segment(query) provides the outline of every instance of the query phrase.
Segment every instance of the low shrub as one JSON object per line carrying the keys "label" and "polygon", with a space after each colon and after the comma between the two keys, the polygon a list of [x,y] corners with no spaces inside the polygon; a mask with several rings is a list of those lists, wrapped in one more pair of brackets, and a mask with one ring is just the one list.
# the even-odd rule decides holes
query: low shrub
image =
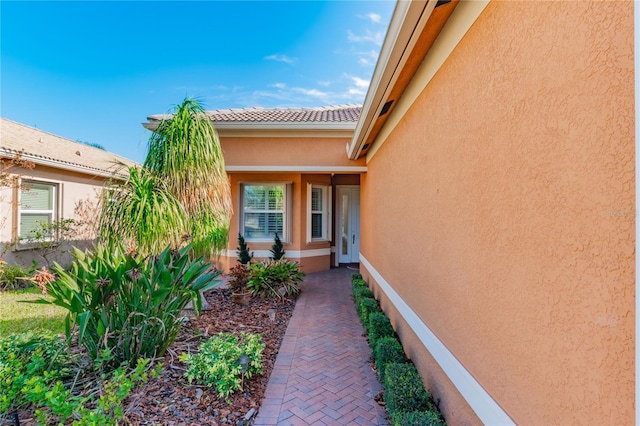
{"label": "low shrub", "polygon": [[374,295],[373,293],[368,287],[364,286],[357,286],[357,287],[353,289],[353,294],[354,300],[357,306],[360,300],[364,298],[369,298],[374,299]]}
{"label": "low shrub", "polygon": [[389,363],[386,367],[384,375],[385,401],[391,417],[401,412],[422,411],[437,411],[437,407],[432,403],[430,395],[425,389],[420,376],[415,366],[411,363]]}
{"label": "low shrub", "polygon": [[303,280],[305,274],[301,271],[297,262],[288,260],[283,258],[279,260],[265,260],[261,262],[253,263],[249,264],[249,274],[247,282],[247,287],[253,294],[265,297],[278,297],[282,298],[286,295],[292,295],[300,293],[299,285]]}
{"label": "low shrub", "polygon": [[356,280],[362,280],[362,275],[359,273],[353,273],[351,277],[352,282],[354,282]]}
{"label": "low shrub", "polygon": [[188,368],[185,374],[190,383],[194,381],[200,384],[214,387],[221,396],[226,397],[235,391],[241,389],[243,373],[239,358],[245,354],[249,359],[243,376],[248,378],[263,371],[261,356],[265,346],[260,335],[241,332],[239,336],[227,333],[221,333],[212,337],[200,345],[198,353],[193,355],[184,354],[179,358],[187,364]]}
{"label": "low shrub", "polygon": [[380,338],[385,337],[395,337],[395,332],[391,323],[388,317],[384,313],[378,312],[372,312],[369,316],[369,322],[367,330],[369,337],[369,342],[373,351],[376,347],[377,343]]}
{"label": "low shrub", "polygon": [[[72,425],[115,425],[123,416],[122,402],[130,394],[136,383],[147,380],[148,359],[139,359],[134,370],[130,371],[124,366],[119,367],[110,375],[102,375],[98,386],[101,390],[98,398],[94,392],[87,396],[74,394],[68,386],[79,369],[87,371],[76,362],[76,356],[68,355],[66,341],[56,336],[28,333],[12,334],[0,340],[0,382],[3,390],[0,394],[0,418],[11,410],[29,406],[33,407],[36,419],[39,424],[62,424],[73,416],[79,419],[74,421]],[[162,365],[158,367],[152,374],[157,374]]]}
{"label": "low shrub", "polygon": [[380,381],[384,383],[385,375],[385,368],[388,363],[405,363],[407,360],[401,344],[396,338],[387,336],[388,337],[382,337],[377,341],[374,352],[374,356],[376,367],[380,377]]}
{"label": "low shrub", "polygon": [[33,286],[28,278],[32,275],[33,268],[25,268],[18,264],[7,264],[4,260],[0,259],[0,290],[19,290]]}
{"label": "low shrub", "polygon": [[144,258],[134,253],[127,253],[121,248],[109,249],[99,246],[95,252],[75,250],[74,254],[75,260],[69,272],[56,263],[53,269],[59,278],[45,286],[50,299],[39,299],[39,303],[58,305],[68,310],[66,320],[66,335],[71,338],[71,325],[78,324],[78,342],[83,345],[93,360],[97,359],[104,350],[109,350],[110,357],[105,363],[106,370],[115,368],[126,362],[131,367],[135,366],[138,358],[151,358],[162,356],[177,336],[182,322],[181,311],[188,303],[193,303],[194,311],[199,314],[202,304],[202,292],[218,285],[221,281],[215,280],[219,272],[211,272],[210,266],[201,259],[191,260],[189,256],[191,245],[173,251],[169,246],[160,254]]}
{"label": "low shrub", "polygon": [[285,255],[285,250],[283,249],[283,245],[277,233],[275,233],[274,242],[270,251],[271,253],[271,259],[275,260],[279,260],[283,258]]}
{"label": "low shrub", "polygon": [[393,426],[446,426],[446,423],[438,411],[430,410],[428,411],[413,411],[405,412],[403,411],[394,413],[391,417],[391,422]]}
{"label": "low shrub", "polygon": [[362,324],[366,327],[369,321],[369,317],[370,313],[377,312],[382,312],[378,303],[375,299],[366,297],[360,299],[357,306],[358,313],[361,320]]}
{"label": "low shrub", "polygon": [[48,390],[56,380],[70,376],[73,360],[66,352],[66,341],[54,335],[35,334],[31,332],[17,334],[11,334],[0,339],[0,380],[2,391],[0,395],[0,413],[5,413],[11,409],[27,405],[32,400],[31,395],[39,390]]}
{"label": "low shrub", "polygon": [[355,291],[356,289],[364,287],[364,288],[368,288],[367,282],[362,279],[354,279],[356,280],[352,280],[352,291]]}

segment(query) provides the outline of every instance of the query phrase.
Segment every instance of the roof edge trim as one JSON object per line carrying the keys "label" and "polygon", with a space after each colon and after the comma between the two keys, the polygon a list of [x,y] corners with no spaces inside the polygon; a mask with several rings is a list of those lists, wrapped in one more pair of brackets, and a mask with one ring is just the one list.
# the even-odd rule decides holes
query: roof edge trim
{"label": "roof edge trim", "polygon": [[410,53],[406,49],[409,44],[415,43],[420,34],[416,34],[415,30],[421,22],[426,23],[436,5],[437,0],[430,0],[426,2],[416,2],[399,0],[396,4],[370,85],[366,95],[352,141],[347,146],[347,154],[350,159],[357,159],[364,143],[375,123],[386,100],[385,94],[392,89],[393,83],[398,77],[401,69],[401,65],[406,61]]}
{"label": "roof edge trim", "polygon": [[10,149],[4,147],[0,147],[0,154],[12,158],[17,158],[18,156],[23,159],[31,162],[37,165],[52,167],[75,172],[88,174],[92,176],[97,176],[109,178],[118,177],[124,178],[127,175],[113,171],[109,171],[73,163],[69,163],[43,157]]}
{"label": "roof edge trim", "polygon": [[[371,160],[378,150],[383,144],[404,115],[429,83],[471,27],[482,13],[491,0],[460,0],[456,9],[449,18],[409,84],[405,89],[402,95],[397,101],[396,106],[367,151],[366,156],[367,163]],[[358,137],[356,129],[354,140]],[[374,126],[375,121],[369,125]]]}
{"label": "roof edge trim", "polygon": [[317,173],[367,173],[367,166],[305,166],[301,165],[297,166],[277,166],[241,165],[227,165],[224,169],[228,172],[294,172]]}

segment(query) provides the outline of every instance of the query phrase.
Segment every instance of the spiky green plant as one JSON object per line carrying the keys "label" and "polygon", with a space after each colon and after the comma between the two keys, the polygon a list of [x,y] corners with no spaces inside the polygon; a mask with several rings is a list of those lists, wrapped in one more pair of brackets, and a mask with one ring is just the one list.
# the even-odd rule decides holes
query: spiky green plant
{"label": "spiky green plant", "polygon": [[121,183],[114,183],[103,194],[101,215],[99,223],[99,234],[104,242],[109,246],[127,245],[132,242],[137,251],[144,254],[158,253],[167,246],[177,247],[185,234],[187,225],[186,213],[183,207],[169,192],[163,179],[150,173],[145,169],[130,167],[128,179]]}
{"label": "spiky green plant", "polygon": [[188,98],[175,108],[175,112],[168,119],[161,121],[149,140],[149,150],[143,166],[153,173],[166,179],[168,190],[183,206],[187,214],[187,226],[195,256],[208,255],[225,247],[232,210],[229,181],[225,169],[225,163],[217,132],[198,101]]}

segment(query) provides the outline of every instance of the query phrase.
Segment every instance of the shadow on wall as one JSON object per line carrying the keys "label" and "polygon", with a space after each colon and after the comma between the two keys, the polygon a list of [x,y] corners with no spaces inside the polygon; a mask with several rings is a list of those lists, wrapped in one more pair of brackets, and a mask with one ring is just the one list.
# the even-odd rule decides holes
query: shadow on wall
{"label": "shadow on wall", "polygon": [[46,248],[29,248],[11,249],[11,242],[4,241],[0,243],[1,248],[9,247],[1,257],[7,264],[18,264],[26,268],[30,268],[34,263],[37,268],[45,266],[51,266],[55,262],[65,267],[69,266],[72,262],[73,246],[81,250],[92,249],[94,245],[94,239],[86,239],[84,240],[75,240],[62,242],[61,244]]}

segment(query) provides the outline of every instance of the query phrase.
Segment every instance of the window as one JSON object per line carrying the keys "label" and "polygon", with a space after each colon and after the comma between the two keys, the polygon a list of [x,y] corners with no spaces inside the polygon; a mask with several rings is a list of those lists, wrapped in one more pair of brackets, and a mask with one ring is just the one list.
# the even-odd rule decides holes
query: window
{"label": "window", "polygon": [[258,240],[273,241],[276,232],[282,241],[288,241],[287,219],[287,194],[289,185],[285,184],[242,184],[242,216],[241,231],[245,239],[250,240]]}
{"label": "window", "polygon": [[[19,239],[27,242],[34,238],[35,233],[43,230],[43,224],[51,224],[57,219],[56,214],[56,201],[57,185],[43,182],[24,181],[20,190],[19,217]],[[48,235],[49,239],[53,238],[53,235]]]}
{"label": "window", "polygon": [[307,221],[307,242],[318,241],[329,241],[331,223],[330,218],[331,188],[328,186],[308,184],[307,195],[308,200],[307,205],[308,216]]}

